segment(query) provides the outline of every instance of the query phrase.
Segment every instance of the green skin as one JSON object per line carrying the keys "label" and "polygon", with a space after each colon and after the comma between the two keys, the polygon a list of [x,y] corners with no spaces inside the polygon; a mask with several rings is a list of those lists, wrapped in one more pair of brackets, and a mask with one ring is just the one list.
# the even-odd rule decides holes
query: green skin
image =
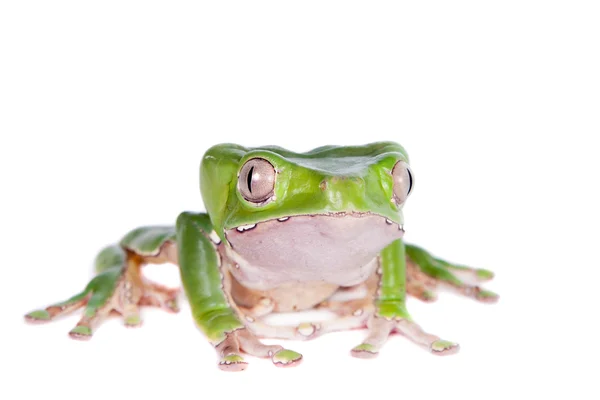
{"label": "green skin", "polygon": [[[218,351],[220,368],[227,370],[240,370],[246,368],[242,352],[271,358],[277,366],[295,365],[301,358],[301,354],[275,346],[266,346],[259,343],[239,309],[233,303],[224,275],[225,249],[235,251],[226,235],[229,230],[282,218],[301,216],[342,215],[357,213],[379,216],[401,226],[403,222],[402,203],[395,200],[392,170],[399,161],[409,162],[407,154],[400,145],[390,142],[351,147],[323,146],[306,153],[296,153],[277,147],[246,148],[235,144],[223,144],[212,147],[203,157],[200,170],[201,193],[207,213],[183,212],[178,218],[175,227],[143,227],[130,232],[118,244],[105,248],[96,259],[97,274],[82,292],[63,302],[27,314],[26,319],[31,322],[44,322],[85,305],[84,316],[70,334],[76,338],[89,338],[98,320],[113,309],[123,313],[127,326],[138,326],[141,321],[137,307],[144,303],[139,299],[129,302],[115,299],[125,290],[124,282],[138,282],[125,277],[135,269],[131,264],[165,261],[166,245],[176,244],[176,254],[184,290],[190,302],[194,321]],[[408,332],[411,339],[426,346],[435,354],[448,354],[458,349],[456,344],[425,333],[413,322],[406,308],[407,285],[421,300],[433,300],[431,281],[482,301],[495,301],[498,295],[465,282],[459,275],[467,276],[477,281],[491,279],[491,272],[452,264],[436,258],[421,248],[404,244],[403,239],[393,239],[382,248],[378,256],[377,289],[372,302],[374,311],[366,323],[370,328],[368,338],[351,351],[356,357],[368,357],[376,354],[392,331]],[[256,158],[267,160],[277,170],[273,194],[269,201],[259,204],[248,201],[240,191],[238,178],[245,163]],[[170,311],[176,311],[175,298],[159,290],[155,301]],[[407,261],[413,267],[414,276],[407,276]],[[429,279],[427,284],[417,282],[420,276]]]}

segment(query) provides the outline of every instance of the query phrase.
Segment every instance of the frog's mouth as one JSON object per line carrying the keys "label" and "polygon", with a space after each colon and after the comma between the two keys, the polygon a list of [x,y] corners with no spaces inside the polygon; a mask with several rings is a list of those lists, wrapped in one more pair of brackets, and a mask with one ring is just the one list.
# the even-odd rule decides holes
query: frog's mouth
{"label": "frog's mouth", "polygon": [[303,280],[303,276],[320,279],[342,285],[349,283],[344,281],[352,275],[347,270],[359,270],[370,263],[384,247],[393,241],[402,237],[404,233],[404,227],[380,215],[369,213],[338,213],[334,214],[300,215],[268,220],[254,224],[238,226],[224,232],[234,251],[250,264],[279,273],[285,270],[292,280]]}

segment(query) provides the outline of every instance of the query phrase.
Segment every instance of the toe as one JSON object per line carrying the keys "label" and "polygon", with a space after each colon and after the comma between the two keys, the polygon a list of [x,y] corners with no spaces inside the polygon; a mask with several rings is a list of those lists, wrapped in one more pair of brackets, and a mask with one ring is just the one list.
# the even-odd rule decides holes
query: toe
{"label": "toe", "polygon": [[35,310],[25,315],[25,319],[27,322],[34,323],[42,323],[47,322],[51,320],[51,316],[49,312],[45,310]]}
{"label": "toe", "polygon": [[480,289],[476,294],[475,298],[479,301],[486,303],[494,303],[498,301],[499,297],[499,295],[494,292],[487,290],[484,289]]}
{"label": "toe", "polygon": [[81,340],[89,340],[92,336],[92,331],[90,327],[88,326],[82,325],[78,325],[69,332],[70,337],[74,339]]}
{"label": "toe", "polygon": [[133,314],[135,315],[130,315],[125,318],[124,321],[126,327],[140,327],[142,324],[142,320],[139,314]]}
{"label": "toe", "polygon": [[459,345],[456,343],[444,340],[435,340],[430,346],[430,350],[432,354],[439,355],[449,355],[457,353],[459,350]]}
{"label": "toe", "polygon": [[364,359],[369,359],[374,358],[378,355],[378,351],[376,349],[372,344],[364,343],[354,347],[351,351],[351,355],[354,357]]}
{"label": "toe", "polygon": [[244,361],[243,357],[237,354],[231,354],[222,358],[219,363],[219,368],[224,371],[234,372],[239,371],[244,371],[247,367],[248,363]]}
{"label": "toe", "polygon": [[273,355],[272,360],[275,365],[279,367],[289,367],[298,365],[302,359],[302,355],[292,350],[283,349],[278,351]]}
{"label": "toe", "polygon": [[478,279],[482,281],[486,281],[490,280],[494,278],[494,274],[492,271],[484,269],[475,269],[475,274],[477,278]]}
{"label": "toe", "polygon": [[296,329],[301,338],[307,339],[311,339],[315,337],[316,335],[317,330],[318,326],[314,324],[306,322],[305,323],[301,323]]}
{"label": "toe", "polygon": [[165,309],[170,312],[174,313],[178,313],[180,310],[177,299],[175,298],[168,300],[165,303]]}

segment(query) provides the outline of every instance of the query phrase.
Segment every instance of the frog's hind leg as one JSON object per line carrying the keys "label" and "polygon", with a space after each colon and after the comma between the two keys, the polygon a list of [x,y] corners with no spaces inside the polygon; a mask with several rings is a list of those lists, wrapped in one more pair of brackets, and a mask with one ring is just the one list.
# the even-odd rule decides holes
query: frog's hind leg
{"label": "frog's hind leg", "polygon": [[436,300],[436,292],[438,288],[447,288],[457,293],[481,302],[492,303],[498,300],[498,294],[481,287],[479,283],[490,280],[494,277],[493,272],[483,269],[477,269],[451,263],[434,257],[428,252],[423,249],[413,245],[406,245],[406,285],[407,293],[421,300],[429,302]]}
{"label": "frog's hind leg", "polygon": [[176,299],[178,291],[166,288],[148,281],[141,276],[141,268],[144,264],[151,263],[177,262],[173,227],[148,227],[134,230],[123,239],[119,245],[108,246],[99,253],[95,261],[97,275],[93,278],[83,291],[63,302],[52,305],[44,309],[31,312],[24,317],[30,322],[46,322],[84,307],[83,315],[77,325],[70,332],[70,336],[77,339],[89,339],[98,324],[112,312],[116,312],[122,315],[126,326],[131,327],[140,326],[142,322],[139,309],[139,305],[154,305],[176,313],[178,309]]}
{"label": "frog's hind leg", "polygon": [[38,310],[28,313],[25,317],[27,321],[37,323],[50,321],[56,318],[73,312],[85,306],[84,315],[76,326],[70,333],[72,337],[79,338],[88,338],[91,334],[91,326],[107,313],[102,307],[107,301],[116,287],[124,269],[124,265],[126,261],[126,255],[123,249],[117,246],[109,246],[101,251],[97,258],[97,269],[98,273],[81,292],[67,300],[59,303],[54,304],[41,310]]}
{"label": "frog's hind leg", "polygon": [[31,323],[42,323],[50,321],[60,316],[69,314],[83,307],[86,303],[89,297],[87,287],[85,290],[64,301],[50,305],[44,309],[32,311],[24,316],[26,320]]}
{"label": "frog's hind leg", "polygon": [[226,371],[241,371],[247,369],[247,363],[244,359],[241,354],[243,352],[256,357],[265,358],[270,358],[275,366],[282,367],[287,367],[294,366],[300,363],[302,359],[302,355],[294,351],[286,349],[279,345],[267,345],[260,342],[255,335],[246,329],[238,329],[232,334],[226,335],[225,339],[216,345],[215,348],[219,356],[219,369]]}
{"label": "frog's hind leg", "polygon": [[153,306],[161,308],[168,312],[175,313],[179,312],[179,307],[177,299],[179,294],[182,291],[178,288],[169,288],[151,281],[144,279],[144,284],[146,288],[146,292],[140,300],[139,305],[148,306]]}

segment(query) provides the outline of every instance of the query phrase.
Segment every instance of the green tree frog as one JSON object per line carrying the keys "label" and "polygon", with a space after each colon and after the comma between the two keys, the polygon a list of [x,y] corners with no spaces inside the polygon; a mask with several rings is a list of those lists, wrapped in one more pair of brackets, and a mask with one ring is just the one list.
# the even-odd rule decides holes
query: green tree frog
{"label": "green tree frog", "polygon": [[[244,370],[247,365],[243,354],[271,359],[276,366],[293,366],[300,362],[302,355],[278,345],[264,345],[259,338],[311,339],[332,331],[367,328],[366,339],[349,351],[354,357],[367,358],[376,356],[391,333],[398,332],[437,355],[453,354],[459,349],[458,344],[425,332],[410,316],[405,305],[407,293],[424,301],[435,301],[435,288],[445,286],[482,302],[497,301],[496,294],[478,287],[476,283],[493,278],[491,271],[470,268],[441,260],[419,247],[405,244],[402,208],[413,188],[414,181],[407,154],[402,146],[390,141],[350,147],[324,146],[305,153],[297,153],[273,146],[248,148],[233,144],[218,144],[204,153],[200,168],[200,189],[207,213],[182,212],[173,226],[148,226],[132,230],[117,244],[106,247],[95,258],[96,275],[82,291],[65,301],[29,313],[24,317],[31,322],[46,322],[83,307],[83,315],[69,335],[76,339],[89,339],[100,321],[115,311],[121,314],[127,327],[141,325],[140,306],[157,306],[171,312],[177,312],[178,289],[170,289],[144,278],[140,268],[146,264],[170,262],[179,266],[182,283],[196,323],[217,351],[219,368],[230,371]],[[287,326],[268,324],[264,317],[272,313],[308,310],[327,309],[337,317],[324,321]]]}

